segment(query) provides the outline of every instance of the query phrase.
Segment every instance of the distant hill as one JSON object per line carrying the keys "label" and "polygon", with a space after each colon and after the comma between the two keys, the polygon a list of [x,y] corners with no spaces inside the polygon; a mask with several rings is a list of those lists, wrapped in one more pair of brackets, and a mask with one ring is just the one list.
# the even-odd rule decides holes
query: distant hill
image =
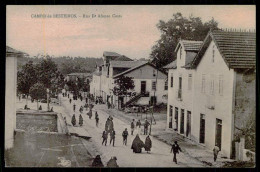
{"label": "distant hill", "polygon": [[[82,57],[75,57],[63,56],[61,57],[52,57],[52,59],[58,66],[59,71],[63,74],[65,75],[71,73],[89,73],[94,72],[96,64],[102,64],[103,62],[102,58],[98,58]],[[43,59],[43,57],[21,57],[23,58],[18,58],[17,67],[18,65],[18,70],[20,70],[22,66],[26,64],[27,62],[32,61],[35,63],[37,63]]]}

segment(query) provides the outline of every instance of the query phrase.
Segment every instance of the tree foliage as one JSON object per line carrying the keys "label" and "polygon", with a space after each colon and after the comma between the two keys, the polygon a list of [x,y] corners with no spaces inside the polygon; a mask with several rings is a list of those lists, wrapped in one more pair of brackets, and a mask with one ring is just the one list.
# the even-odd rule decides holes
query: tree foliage
{"label": "tree foliage", "polygon": [[32,98],[37,100],[41,99],[45,99],[47,95],[46,90],[44,86],[45,85],[41,83],[37,83],[35,84],[31,87],[29,91],[30,95]]}
{"label": "tree foliage", "polygon": [[117,79],[114,81],[115,85],[113,89],[113,93],[118,96],[124,96],[128,95],[128,92],[133,89],[134,89],[135,86],[134,83],[133,79],[131,77],[123,76],[125,75],[121,76]]}
{"label": "tree foliage", "polygon": [[28,96],[29,95],[29,91],[32,85],[33,86],[37,81],[37,76],[35,68],[35,66],[32,61],[30,61],[23,66],[22,65],[22,70],[17,72],[17,89],[19,93],[24,94]]}
{"label": "tree foliage", "polygon": [[181,13],[175,13],[177,14],[173,14],[173,18],[166,22],[162,20],[161,19],[157,25],[157,27],[161,33],[161,37],[157,42],[152,48],[152,53],[151,51],[150,57],[155,65],[160,68],[165,65],[176,59],[176,55],[174,51],[180,38],[183,39],[189,40],[202,41],[205,37],[210,29],[215,30],[213,29],[218,29],[218,22],[216,22],[213,17],[210,21],[204,23],[202,22],[200,17],[197,17],[191,16],[188,18],[183,17]]}

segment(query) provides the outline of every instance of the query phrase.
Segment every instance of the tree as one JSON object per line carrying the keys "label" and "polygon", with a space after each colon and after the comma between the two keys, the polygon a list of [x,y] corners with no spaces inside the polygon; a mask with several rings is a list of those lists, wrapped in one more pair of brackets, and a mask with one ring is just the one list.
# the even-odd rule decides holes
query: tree
{"label": "tree", "polygon": [[29,93],[32,98],[36,100],[37,100],[37,111],[38,109],[38,100],[43,99],[45,99],[47,96],[46,90],[44,86],[45,85],[41,83],[37,83],[35,84],[30,88]]}
{"label": "tree", "polygon": [[27,105],[27,100],[29,93],[29,91],[32,85],[34,85],[37,81],[37,76],[35,68],[35,66],[32,61],[30,61],[23,66],[22,67],[21,71],[18,71],[17,76],[17,88],[18,92],[26,95],[26,103]]}
{"label": "tree", "polygon": [[53,60],[49,57],[46,57],[48,58],[42,60],[36,65],[37,71],[37,75],[39,79],[39,81],[43,84],[45,88],[51,88],[52,80],[57,78],[57,73],[58,71],[57,66]]}
{"label": "tree", "polygon": [[164,66],[172,61],[176,59],[176,54],[174,53],[174,49],[176,48],[179,38],[183,39],[201,41],[204,39],[210,29],[215,30],[213,29],[217,29],[218,24],[213,18],[209,21],[203,24],[200,17],[194,17],[191,15],[188,19],[184,17],[183,17],[181,13],[175,13],[177,14],[173,14],[173,18],[166,22],[161,20],[158,22],[157,27],[161,33],[161,37],[153,47],[150,56],[151,59],[153,64],[160,68]]}
{"label": "tree", "polygon": [[113,89],[113,94],[119,97],[124,97],[128,95],[130,90],[134,89],[135,86],[134,83],[133,79],[130,77],[128,77],[123,75],[121,76],[117,79],[115,81],[115,85]]}

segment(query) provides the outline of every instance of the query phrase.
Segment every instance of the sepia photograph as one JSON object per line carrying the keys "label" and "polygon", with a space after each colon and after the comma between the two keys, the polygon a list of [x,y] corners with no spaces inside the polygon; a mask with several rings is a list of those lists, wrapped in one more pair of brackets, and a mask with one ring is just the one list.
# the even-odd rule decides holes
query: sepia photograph
{"label": "sepia photograph", "polygon": [[256,164],[256,25],[256,5],[250,5],[6,5],[6,43],[4,147],[4,167],[53,167],[114,168],[127,167],[192,168],[196,167],[209,168],[255,168]]}

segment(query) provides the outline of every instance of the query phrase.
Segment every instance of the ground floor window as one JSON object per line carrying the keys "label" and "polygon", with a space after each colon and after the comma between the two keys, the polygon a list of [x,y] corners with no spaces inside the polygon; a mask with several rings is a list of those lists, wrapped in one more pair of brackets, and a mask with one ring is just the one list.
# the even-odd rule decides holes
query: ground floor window
{"label": "ground floor window", "polygon": [[172,128],[172,122],[173,110],[173,106],[170,105],[169,112],[169,128]]}
{"label": "ground floor window", "polygon": [[157,102],[157,97],[155,96],[151,96],[150,104],[153,105],[155,105]]}
{"label": "ground floor window", "polygon": [[191,131],[191,111],[187,111],[187,119],[186,132],[186,137],[190,137]]}

